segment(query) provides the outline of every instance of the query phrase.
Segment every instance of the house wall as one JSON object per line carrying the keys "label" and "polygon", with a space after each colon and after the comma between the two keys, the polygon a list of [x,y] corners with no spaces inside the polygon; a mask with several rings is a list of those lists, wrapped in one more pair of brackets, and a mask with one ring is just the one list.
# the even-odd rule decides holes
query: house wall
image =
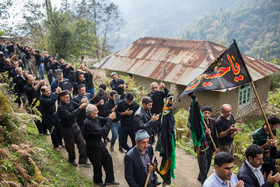
{"label": "house wall", "polygon": [[[212,91],[206,91],[196,92],[196,95],[198,100],[201,107],[205,105],[208,105],[212,107],[212,117],[218,117],[220,114],[220,109],[223,104],[227,103],[232,105],[232,114],[235,116],[237,112],[238,108],[238,98],[239,88],[235,88],[235,89],[224,92]],[[269,86],[269,77],[267,77],[262,79],[255,82],[254,83],[261,101],[262,103],[266,102],[268,94]],[[134,79],[135,80],[137,84],[141,84],[144,87],[150,91],[150,85],[153,81],[154,82],[160,83],[160,81],[153,79],[148,78],[135,75],[133,75]],[[185,90],[186,86],[172,84],[170,83],[164,82],[166,86],[169,90],[173,92],[175,97],[178,98],[183,91]],[[176,108],[181,108],[188,109],[190,104],[190,97],[186,95],[181,100],[181,102],[177,101],[176,102],[175,104]],[[129,74],[125,73],[119,72],[118,73],[126,76]],[[253,111],[257,109],[251,108],[249,109]]]}

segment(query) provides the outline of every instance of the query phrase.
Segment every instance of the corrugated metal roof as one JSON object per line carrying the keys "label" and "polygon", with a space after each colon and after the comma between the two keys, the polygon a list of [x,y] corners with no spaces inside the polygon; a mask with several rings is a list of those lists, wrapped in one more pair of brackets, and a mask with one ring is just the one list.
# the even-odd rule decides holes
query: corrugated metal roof
{"label": "corrugated metal roof", "polygon": [[[168,70],[163,81],[182,85],[186,85],[199,75],[218,57],[227,49],[226,47],[207,41],[176,39],[167,38],[145,37],[146,38],[141,38],[125,47],[101,60],[96,66],[100,68],[108,69],[108,70],[124,72],[154,79],[161,80],[162,69]],[[280,71],[280,66],[267,62],[242,54],[251,75],[254,81],[261,79],[274,73]]]}

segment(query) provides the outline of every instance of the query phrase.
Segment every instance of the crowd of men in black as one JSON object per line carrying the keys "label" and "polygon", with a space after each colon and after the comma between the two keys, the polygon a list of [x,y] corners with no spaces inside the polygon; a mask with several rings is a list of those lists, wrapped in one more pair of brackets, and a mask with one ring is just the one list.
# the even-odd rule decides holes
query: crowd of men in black
{"label": "crowd of men in black", "polygon": [[[28,112],[37,114],[36,110],[41,113],[42,121],[35,121],[40,135],[51,134],[52,143],[55,151],[59,151],[64,146],[68,153],[68,162],[74,166],[79,165],[74,161],[76,160],[75,149],[75,143],[79,150],[79,164],[86,166],[92,165],[87,160],[89,159],[93,165],[94,171],[93,181],[101,186],[110,185],[117,185],[120,183],[115,182],[112,159],[106,147],[107,143],[110,142],[110,150],[114,152],[114,145],[117,139],[119,140],[119,151],[124,153],[127,152],[136,145],[135,136],[136,131],[140,129],[146,129],[149,135],[149,142],[153,143],[159,127],[159,118],[164,104],[163,99],[168,96],[168,90],[162,82],[159,86],[156,82],[151,84],[151,91],[147,97],[143,99],[141,107],[134,99],[134,95],[130,92],[126,93],[127,84],[114,71],[111,75],[112,81],[110,82],[111,92],[107,94],[105,84],[99,84],[97,94],[95,91],[93,81],[93,72],[83,63],[76,72],[70,64],[66,64],[62,57],[58,61],[45,51],[41,57],[39,51],[30,47],[16,44],[16,41],[10,42],[5,41],[1,43],[0,60],[0,71],[2,76],[5,71],[11,80],[10,86],[14,91],[17,97],[18,106],[25,108]],[[105,183],[102,179],[102,167],[104,168],[106,175]],[[133,143],[129,145],[127,139],[128,135]],[[111,129],[112,136],[110,139],[107,135]],[[153,180],[148,183],[154,184]],[[48,81],[44,80],[46,75]]]}

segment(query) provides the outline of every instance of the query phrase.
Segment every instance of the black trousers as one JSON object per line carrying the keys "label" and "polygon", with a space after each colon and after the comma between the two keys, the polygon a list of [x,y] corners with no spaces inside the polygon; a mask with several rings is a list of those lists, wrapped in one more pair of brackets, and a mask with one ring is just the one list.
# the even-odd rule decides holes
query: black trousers
{"label": "black trousers", "polygon": [[[136,145],[135,138],[135,127],[133,126],[123,126],[121,125],[119,129],[119,140],[122,148],[126,150],[127,151],[128,151],[133,147]],[[129,146],[127,143],[127,139],[128,135],[130,137],[132,144],[132,146]]]}
{"label": "black trousers", "polygon": [[87,147],[87,154],[89,159],[93,166],[93,170],[94,174],[93,176],[93,180],[95,183],[99,183],[103,182],[102,177],[102,167],[104,168],[106,176],[105,181],[106,182],[110,183],[114,181],[114,177],[113,166],[112,158],[108,151],[105,147],[102,148],[97,150],[91,147]]}
{"label": "black trousers", "polygon": [[44,131],[43,125],[41,121],[37,120],[36,119],[35,123],[39,133],[40,134],[46,133],[46,131]]}
{"label": "black trousers", "polygon": [[51,133],[51,137],[52,143],[55,148],[59,146],[61,143],[62,145],[62,138],[61,129],[59,121],[59,118],[57,114],[55,114],[51,116],[48,116],[49,119],[52,118],[51,120],[44,121],[43,119],[43,124],[47,123],[46,124],[47,128],[50,132]]}
{"label": "black trousers", "polygon": [[83,163],[87,162],[87,155],[85,146],[85,142],[80,129],[76,122],[72,127],[68,128],[62,128],[62,133],[65,145],[65,147],[68,153],[68,161],[70,162],[74,162],[75,160],[75,143],[76,143],[79,150],[79,163]]}
{"label": "black trousers", "polygon": [[210,147],[206,151],[202,152],[200,152],[200,158],[198,158],[198,162],[200,171],[199,173],[198,180],[203,184],[204,182],[207,178],[208,173],[211,165],[211,163],[213,152]]}

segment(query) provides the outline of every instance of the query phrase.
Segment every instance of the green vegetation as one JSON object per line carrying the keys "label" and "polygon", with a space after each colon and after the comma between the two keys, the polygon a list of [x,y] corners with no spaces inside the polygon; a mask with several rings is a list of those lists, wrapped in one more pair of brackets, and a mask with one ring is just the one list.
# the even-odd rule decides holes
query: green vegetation
{"label": "green vegetation", "polygon": [[14,101],[14,97],[9,90],[8,85],[4,83],[0,83],[0,161],[0,186],[31,186],[29,185],[37,186],[41,185],[54,186],[92,186],[92,183],[81,176],[79,172],[70,165],[64,157],[57,152],[53,151],[51,144],[46,136],[39,136],[33,120],[39,120],[39,118],[33,115],[28,114],[24,111],[18,108]]}
{"label": "green vegetation", "polygon": [[276,0],[271,0],[269,1],[258,1],[250,6],[244,6],[229,12],[223,12],[211,15],[208,15],[197,19],[191,24],[186,27],[179,35],[179,37],[187,39],[195,39],[212,41],[227,46],[231,44],[233,39],[236,39],[241,51],[242,52],[257,58],[262,58],[267,61],[280,57],[280,32],[279,28],[280,24],[280,2]]}
{"label": "green vegetation", "polygon": [[[247,120],[243,122],[237,122],[237,125],[239,129],[239,133],[235,136],[234,141],[235,149],[234,158],[235,158],[234,162],[235,164],[234,169],[234,173],[237,174],[238,170],[242,163],[245,159],[245,151],[248,146],[252,143],[252,136],[254,131],[259,128],[264,124],[264,120],[261,116],[260,118],[258,118]],[[194,150],[193,143],[193,142],[190,135],[190,128],[187,127],[188,111],[184,109],[180,109],[176,111],[174,115],[176,120],[176,132],[177,140],[176,144],[178,147],[183,149],[186,153],[190,154],[194,157],[196,157],[196,154]],[[279,133],[277,133],[277,137],[279,137]]]}
{"label": "green vegetation", "polygon": [[278,88],[274,91],[269,91],[268,96],[268,100],[270,104],[278,108],[280,108],[280,89]]}

